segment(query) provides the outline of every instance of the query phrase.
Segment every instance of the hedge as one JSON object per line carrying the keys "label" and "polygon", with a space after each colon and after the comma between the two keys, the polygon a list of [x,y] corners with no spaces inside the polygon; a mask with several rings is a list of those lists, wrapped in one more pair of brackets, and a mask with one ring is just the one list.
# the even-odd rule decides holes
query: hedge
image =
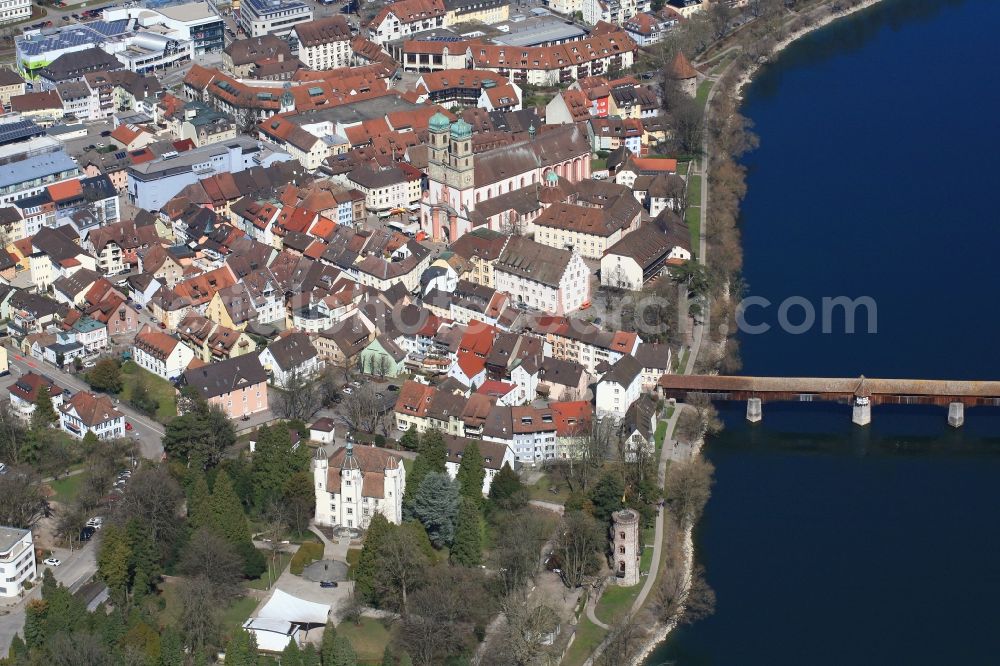
{"label": "hedge", "polygon": [[324,554],[324,547],[322,543],[310,542],[306,542],[301,545],[290,561],[290,573],[297,575],[301,575],[305,567],[315,561],[322,559]]}

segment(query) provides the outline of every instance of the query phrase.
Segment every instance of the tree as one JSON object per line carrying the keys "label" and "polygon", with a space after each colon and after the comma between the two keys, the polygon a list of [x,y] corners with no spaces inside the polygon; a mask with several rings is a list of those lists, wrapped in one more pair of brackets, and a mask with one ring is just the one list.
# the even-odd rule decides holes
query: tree
{"label": "tree", "polygon": [[112,601],[120,611],[124,613],[128,597],[129,575],[129,566],[131,555],[127,537],[123,529],[114,525],[109,525],[103,532],[100,549],[97,558],[98,574],[108,587]]}
{"label": "tree", "polygon": [[407,480],[403,501],[404,515],[408,518],[415,518],[414,505],[416,494],[425,476],[433,472],[446,473],[446,462],[447,456],[442,433],[434,428],[425,432],[419,439],[418,453],[411,470],[407,475]]}
{"label": "tree", "polygon": [[[192,652],[199,652],[217,641],[221,630],[220,611],[220,603],[215,582],[200,575],[182,581],[178,589],[181,611],[179,621],[180,630]],[[220,540],[219,544],[226,547]]]}
{"label": "tree", "polygon": [[491,568],[495,571],[505,597],[523,588],[536,574],[539,567],[541,550],[550,537],[551,527],[544,524],[529,509],[525,508],[515,512],[504,512],[494,515],[491,521],[494,525],[494,544],[491,550]]}
{"label": "tree", "polygon": [[101,360],[84,376],[90,387],[96,390],[114,394],[118,393],[122,390],[123,384],[121,368],[118,360],[107,358]]}
{"label": "tree", "polygon": [[330,662],[324,661],[324,666],[353,666],[357,666],[358,662],[356,653],[352,645],[347,637],[337,634],[333,640],[330,653]]}
{"label": "tree", "polygon": [[41,648],[45,643],[47,631],[47,625],[48,603],[43,599],[32,599],[27,602],[25,620],[23,630],[25,642],[28,648]]}
{"label": "tree", "polygon": [[374,593],[376,576],[378,572],[378,559],[387,535],[392,528],[385,516],[380,513],[375,513],[365,534],[362,549],[357,562],[352,572],[355,584],[355,594],[366,603],[372,604],[376,601]]}
{"label": "tree", "polygon": [[716,39],[720,39],[729,33],[732,27],[735,12],[728,2],[717,2],[711,4],[708,11],[709,17],[714,33]]}
{"label": "tree", "polygon": [[489,499],[498,507],[505,510],[514,510],[527,504],[528,498],[528,493],[527,489],[507,462],[492,480],[489,493]]}
{"label": "tree", "polygon": [[482,556],[482,522],[478,502],[467,497],[461,497],[454,541],[450,553],[450,558],[453,563],[463,566],[470,567],[479,566]]}
{"label": "tree", "polygon": [[274,403],[274,412],[281,418],[292,420],[306,420],[312,417],[320,406],[322,401],[322,394],[317,389],[316,383],[309,381],[295,368],[288,376],[283,387],[277,391],[277,397]]}
{"label": "tree", "polygon": [[140,521],[145,528],[152,545],[158,550],[161,558],[166,557],[180,538],[183,527],[180,515],[181,504],[184,494],[179,485],[164,467],[144,465],[135,472],[116,505],[113,518],[122,525],[133,521]]}
{"label": "tree", "polygon": [[192,465],[204,468],[214,467],[220,461],[223,451],[232,446],[236,441],[236,435],[232,422],[217,405],[211,405],[199,398],[182,398],[190,402],[189,408],[182,414],[170,420],[166,427],[163,443],[166,453]]}
{"label": "tree", "polygon": [[188,525],[194,530],[212,525],[213,517],[211,499],[211,492],[208,486],[207,478],[202,470],[196,470],[194,480],[188,493],[187,508]]}
{"label": "tree", "polygon": [[606,540],[601,526],[592,518],[580,512],[572,512],[565,515],[560,527],[554,551],[558,556],[562,564],[562,578],[569,589],[579,587],[587,576],[593,575],[599,568],[598,552],[602,551]]}
{"label": "tree", "polygon": [[547,644],[546,637],[559,627],[559,617],[551,607],[531,600],[526,593],[517,593],[505,597],[501,605],[501,610],[506,621],[500,632],[490,643],[486,651],[487,658],[484,664],[488,666],[528,666],[547,662],[549,658],[555,655],[554,646]]}
{"label": "tree", "polygon": [[463,452],[456,478],[461,496],[474,500],[478,503],[482,500],[482,493],[485,474],[483,459],[478,444],[475,440],[470,440]]}
{"label": "tree", "polygon": [[413,511],[415,516],[423,525],[433,545],[438,548],[452,544],[459,503],[459,491],[457,486],[445,472],[431,472],[424,477],[414,498]]}
{"label": "tree", "polygon": [[138,373],[137,378],[129,399],[129,403],[138,410],[150,416],[155,415],[160,403],[153,396],[148,389],[147,383],[142,373]]}
{"label": "tree", "polygon": [[313,479],[308,471],[300,471],[291,476],[285,483],[282,498],[282,503],[289,521],[289,526],[298,534],[304,534],[307,530],[315,509],[315,492],[313,488]]}
{"label": "tree", "polygon": [[31,528],[37,520],[43,516],[47,507],[47,503],[42,493],[41,485],[36,475],[28,469],[19,467],[8,469],[6,474],[0,475],[0,525],[24,529]]}
{"label": "tree", "polygon": [[335,626],[331,623],[325,625],[322,637],[320,652],[321,663],[326,666],[332,662],[334,651],[334,644],[337,634]]}
{"label": "tree", "polygon": [[50,427],[58,423],[59,420],[54,408],[48,387],[43,385],[38,388],[34,409],[31,418],[31,426],[32,430],[39,430]]}
{"label": "tree", "polygon": [[363,384],[344,397],[341,406],[340,420],[352,430],[373,434],[377,431],[382,415],[379,408],[380,402],[375,396],[375,390],[371,384]]}
{"label": "tree", "polygon": [[418,450],[420,442],[420,438],[416,428],[415,427],[411,427],[404,432],[399,441],[400,445],[405,449],[409,451],[414,451]]}
{"label": "tree", "polygon": [[382,542],[378,552],[378,568],[375,579],[375,591],[382,606],[396,609],[404,615],[408,613],[408,597],[411,592],[419,587],[424,577],[428,558],[415,531],[410,527],[413,523],[394,527],[389,530]]}
{"label": "tree", "polygon": [[281,666],[302,666],[302,658],[300,649],[296,640],[291,640],[282,651],[280,659]]}
{"label": "tree", "polygon": [[257,439],[252,466],[252,475],[254,490],[254,503],[259,508],[266,506],[269,502],[281,499],[290,478],[297,473],[309,470],[309,449],[302,445],[293,451],[288,427],[282,423],[274,426],[261,426],[257,432]]}
{"label": "tree", "polygon": [[243,591],[240,584],[243,564],[233,545],[217,534],[205,528],[201,528],[193,534],[181,558],[178,569],[192,581],[196,581],[206,587],[217,604],[223,604],[241,595]]}
{"label": "tree", "polygon": [[31,461],[30,452],[34,444],[33,439],[25,429],[22,421],[11,412],[9,403],[2,403],[0,407],[0,459],[9,465],[15,465]]}
{"label": "tree", "polygon": [[303,649],[301,655],[301,660],[302,666],[320,666],[320,656],[315,646],[311,643],[307,643]]}
{"label": "tree", "polygon": [[633,615],[627,615],[615,621],[608,632],[607,643],[604,649],[594,662],[595,666],[625,666],[635,661],[642,644],[645,634]]}
{"label": "tree", "polygon": [[675,462],[669,466],[665,483],[666,503],[678,524],[683,526],[692,525],[697,522],[711,495],[711,487],[713,483],[714,466],[704,458],[698,457],[687,463]]}
{"label": "tree", "polygon": [[225,653],[225,663],[229,666],[257,666],[259,659],[257,643],[255,635],[242,629],[237,629],[226,646]]}
{"label": "tree", "polygon": [[609,523],[612,513],[624,508],[623,498],[625,489],[621,478],[617,473],[607,472],[601,478],[592,490],[590,497],[593,507],[593,515],[602,523]]}

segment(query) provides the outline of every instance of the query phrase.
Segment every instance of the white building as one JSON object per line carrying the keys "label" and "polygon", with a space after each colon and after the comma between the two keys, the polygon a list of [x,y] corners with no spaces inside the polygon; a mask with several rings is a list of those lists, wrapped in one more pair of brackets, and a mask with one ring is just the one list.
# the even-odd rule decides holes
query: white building
{"label": "white building", "polygon": [[89,432],[93,432],[99,439],[116,438],[125,436],[125,416],[115,408],[110,397],[103,395],[98,395],[85,391],[80,391],[74,395],[60,407],[61,426],[63,430],[75,438],[81,439]]}
{"label": "white building", "polygon": [[62,389],[58,387],[48,378],[34,372],[27,372],[19,377],[15,383],[10,385],[8,389],[12,412],[21,419],[30,420],[35,408],[39,390],[44,386],[48,389],[54,408],[58,409],[62,405],[63,397]]}
{"label": "white building", "polygon": [[271,375],[275,386],[282,387],[287,387],[296,375],[301,380],[308,380],[318,373],[323,367],[323,362],[307,334],[301,331],[295,331],[280,338],[272,343],[259,354],[260,362]]}
{"label": "white building", "polygon": [[243,0],[240,5],[239,25],[248,37],[259,37],[269,34],[280,36],[288,35],[296,25],[312,20],[313,14],[311,7],[307,4],[298,0]]}
{"label": "white building", "polygon": [[0,527],[0,597],[17,597],[21,595],[24,589],[24,584],[34,580],[37,574],[33,544],[33,538],[31,530],[8,527]]}
{"label": "white building", "polygon": [[322,457],[315,459],[313,465],[316,499],[315,521],[317,525],[335,527],[340,526],[366,529],[375,513],[382,513],[391,524],[402,523],[402,500],[405,488],[405,469],[401,458],[385,450],[372,447],[354,447],[349,441],[347,446],[336,451],[329,459]]}
{"label": "white building", "polygon": [[[515,457],[512,450],[505,442],[476,441],[483,460],[484,477],[482,492],[484,496],[488,496],[493,479],[502,468],[504,464],[515,467]],[[465,449],[474,440],[445,434],[444,438],[447,455],[446,464],[446,471],[452,479],[456,478]]]}
{"label": "white building", "polygon": [[560,315],[576,311],[590,299],[590,272],[579,253],[547,246],[522,237],[512,237],[493,266],[495,288],[510,295],[514,302],[546,313]]}
{"label": "white building", "polygon": [[312,70],[325,70],[350,67],[353,53],[351,46],[352,33],[344,16],[334,16],[297,24],[292,30],[299,46],[298,55],[300,61]]}
{"label": "white building", "polygon": [[632,355],[623,355],[599,381],[596,392],[596,412],[598,417],[608,416],[618,419],[623,418],[631,405],[640,398],[642,387],[642,366]]}
{"label": "white building", "polygon": [[3,0],[0,4],[0,23],[5,24],[20,21],[31,17],[31,0]]}
{"label": "white building", "polygon": [[160,377],[169,381],[175,379],[184,373],[195,356],[194,352],[178,339],[161,332],[153,330],[147,326],[135,336],[133,348],[133,359],[139,366]]}
{"label": "white building", "polygon": [[402,39],[414,33],[443,27],[447,12],[443,0],[398,0],[385,6],[381,10],[367,25],[369,39],[384,48],[386,42]]}
{"label": "white building", "polygon": [[682,235],[687,232],[686,226],[681,233],[664,234],[653,224],[645,224],[608,248],[601,260],[600,279],[603,286],[634,291],[640,291],[646,282],[660,276],[666,266],[685,263],[693,257],[689,249],[690,241]]}

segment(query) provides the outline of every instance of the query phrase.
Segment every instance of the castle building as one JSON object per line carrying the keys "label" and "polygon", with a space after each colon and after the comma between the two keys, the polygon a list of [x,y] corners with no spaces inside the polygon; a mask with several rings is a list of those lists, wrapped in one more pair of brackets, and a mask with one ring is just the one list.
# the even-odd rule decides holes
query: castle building
{"label": "castle building", "polygon": [[642,545],[639,538],[639,515],[635,510],[625,509],[612,514],[611,544],[612,554],[612,563],[614,570],[617,584],[623,586],[632,586],[638,584],[639,580],[640,549]]}
{"label": "castle building", "polygon": [[320,456],[314,459],[313,469],[316,499],[315,521],[317,525],[367,529],[373,516],[380,512],[391,523],[400,524],[402,520],[402,502],[405,486],[405,470],[401,458],[383,449],[372,447],[360,447],[356,449],[349,441],[345,447],[340,449],[327,459],[319,448]]}
{"label": "castle building", "polygon": [[537,135],[529,128],[530,139],[477,154],[473,152],[472,126],[463,120],[451,124],[444,114],[437,113],[429,121],[430,142],[428,172],[429,185],[421,205],[421,227],[436,241],[453,242],[478,225],[473,214],[477,204],[506,193],[532,186],[540,186],[549,172],[575,183],[590,177],[590,147],[587,134],[576,125],[559,126]]}

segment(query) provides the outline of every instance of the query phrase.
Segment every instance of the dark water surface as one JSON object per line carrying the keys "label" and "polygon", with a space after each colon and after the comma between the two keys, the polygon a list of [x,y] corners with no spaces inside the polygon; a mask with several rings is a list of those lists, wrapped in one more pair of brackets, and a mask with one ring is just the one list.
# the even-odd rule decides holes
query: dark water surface
{"label": "dark water surface", "polygon": [[[749,87],[744,111],[755,123],[762,147],[745,159],[750,170],[743,222],[747,295],[766,297],[774,306],[749,311],[748,320],[774,326],[768,335],[742,335],[745,374],[1000,379],[1000,311],[995,302],[1000,237],[995,162],[1000,146],[1000,84],[996,80],[1000,2],[993,0],[886,0],[879,5],[815,33],[793,45]],[[719,599],[715,616],[676,633],[648,662],[700,665],[1000,664],[1000,523],[994,514],[1000,489],[1000,409],[970,408],[961,431],[947,428],[944,408],[875,406],[870,429],[852,427],[846,405],[764,404],[764,422],[751,428],[743,419],[744,404],[722,406],[727,431],[710,441],[706,452],[717,468],[716,488],[697,536],[698,553]],[[778,330],[778,304],[788,297],[804,297],[821,317],[821,298],[870,296],[877,305],[877,333],[845,333],[822,334],[819,320],[810,333],[795,336]],[[789,319],[798,324],[802,310],[793,308]],[[842,317],[830,323],[842,332]]]}

